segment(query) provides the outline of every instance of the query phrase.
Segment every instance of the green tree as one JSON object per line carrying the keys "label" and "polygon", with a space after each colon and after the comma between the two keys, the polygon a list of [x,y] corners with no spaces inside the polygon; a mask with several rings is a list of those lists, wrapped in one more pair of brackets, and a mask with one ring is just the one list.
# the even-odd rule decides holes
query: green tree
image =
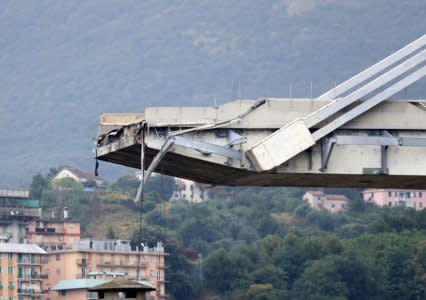
{"label": "green tree", "polygon": [[357,257],[353,256],[348,257],[344,256],[330,255],[320,260],[315,261],[308,267],[307,267],[301,276],[294,284],[292,292],[295,299],[325,299],[333,299],[337,300],[346,299],[351,300],[370,299],[375,296],[374,284],[365,267]]}
{"label": "green tree", "polygon": [[426,242],[422,240],[417,246],[415,250],[415,255],[413,263],[414,267],[415,274],[414,278],[415,282],[415,290],[417,299],[426,299]]}
{"label": "green tree", "polygon": [[387,253],[385,269],[386,283],[386,294],[388,299],[416,299],[416,288],[414,280],[415,272],[414,268],[410,260],[409,254],[406,248],[401,248],[396,248],[386,250]]}
{"label": "green tree", "polygon": [[296,279],[303,273],[307,261],[307,257],[302,248],[302,241],[293,234],[289,232],[286,236],[284,240],[284,247],[283,251],[278,254],[274,257],[274,261],[275,265],[279,267],[287,273],[288,281],[290,287]]}
{"label": "green tree", "polygon": [[157,194],[159,200],[162,201],[167,201],[170,199],[175,188],[175,181],[173,177],[164,175],[154,175],[149,178],[149,179],[146,184],[145,188],[145,192],[152,192]]}
{"label": "green tree", "polygon": [[127,192],[133,195],[136,195],[136,192],[140,184],[140,182],[136,177],[135,175],[130,174],[119,177],[116,181],[116,182],[111,185],[111,189],[114,191],[125,192]]}
{"label": "green tree", "polygon": [[92,188],[96,187],[97,184],[95,180],[92,180],[90,179],[88,180],[84,182],[83,181],[83,186],[88,188]]}
{"label": "green tree", "polygon": [[111,225],[109,228],[108,226],[108,230],[106,236],[107,239],[115,239],[117,238],[113,228]]}
{"label": "green tree", "polygon": [[53,187],[56,189],[61,190],[82,190],[83,187],[82,184],[72,178],[68,177],[60,179],[54,181],[53,183]]}
{"label": "green tree", "polygon": [[233,263],[229,256],[224,249],[219,249],[208,256],[205,261],[204,266],[204,272],[207,286],[217,291],[229,291],[233,285],[233,281],[238,280],[237,273],[238,275],[237,267]]}
{"label": "green tree", "polygon": [[274,288],[281,289],[287,289],[288,285],[288,275],[285,271],[278,267],[273,265],[266,265],[256,269],[252,274],[251,272],[250,278],[253,283],[260,284],[271,284]]}
{"label": "green tree", "polygon": [[41,199],[41,194],[42,196],[43,189],[45,189],[47,185],[47,183],[43,176],[39,173],[35,175],[34,174],[30,187],[30,196],[33,198],[37,199]]}
{"label": "green tree", "polygon": [[271,295],[273,288],[272,284],[267,283],[267,284],[251,284],[248,290],[248,295],[250,300],[267,300],[271,299],[272,300]]}

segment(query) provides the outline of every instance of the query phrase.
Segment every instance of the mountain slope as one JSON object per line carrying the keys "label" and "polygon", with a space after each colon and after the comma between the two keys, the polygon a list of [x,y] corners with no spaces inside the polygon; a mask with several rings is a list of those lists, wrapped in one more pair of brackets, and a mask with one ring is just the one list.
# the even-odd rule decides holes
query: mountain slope
{"label": "mountain slope", "polygon": [[[3,0],[0,15],[0,91],[0,148],[2,185],[28,183],[35,172],[45,170],[50,166],[68,164],[87,169],[91,168],[91,137],[95,134],[98,115],[105,112],[142,111],[146,105],[211,105],[224,102],[236,97],[248,98],[289,96],[289,86],[294,97],[310,97],[312,81],[314,96],[363,69],[426,32],[426,4],[424,0],[399,1],[395,0],[360,1],[316,0],[220,1],[130,1],[105,0],[61,2],[51,0],[23,1]],[[405,92],[404,96],[426,96],[425,79]]]}

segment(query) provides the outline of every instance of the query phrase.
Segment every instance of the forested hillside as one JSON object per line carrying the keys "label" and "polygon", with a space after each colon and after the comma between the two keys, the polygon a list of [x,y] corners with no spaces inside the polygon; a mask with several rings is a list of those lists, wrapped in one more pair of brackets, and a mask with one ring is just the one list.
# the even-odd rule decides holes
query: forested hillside
{"label": "forested hillside", "polygon": [[[198,0],[184,1],[123,0],[57,1],[50,0],[26,1],[3,0],[0,16],[0,148],[2,184],[24,184],[30,181],[28,175],[44,169],[46,165],[66,164],[88,169],[91,162],[91,138],[95,133],[98,116],[103,112],[141,111],[148,105],[210,105],[235,98],[288,97],[291,85],[291,97],[311,97],[311,92],[315,96],[425,33],[426,25],[426,4],[424,0],[361,0],[325,0],[207,1]],[[404,92],[404,96],[426,96],[425,80]]]}
{"label": "forested hillside", "polygon": [[[408,208],[380,208],[365,204],[354,189],[343,191],[350,199],[348,212],[335,214],[311,209],[309,205],[301,200],[304,190],[295,188],[241,188],[230,190],[211,190],[212,200],[199,204],[190,204],[183,201],[168,202],[174,184],[173,179],[163,176],[153,177],[147,187],[143,202],[142,211],[133,202],[139,182],[131,175],[120,178],[101,193],[91,193],[83,192],[82,186],[70,179],[55,183],[50,182],[51,175],[43,176],[39,174],[33,177],[32,194],[40,197],[44,212],[49,216],[52,210],[59,212],[67,205],[71,217],[79,217],[82,223],[82,235],[86,237],[132,239],[134,246],[143,242],[151,245],[161,240],[169,254],[166,259],[166,287],[171,299],[230,300],[270,300],[293,299],[319,300],[402,299],[426,299],[426,210],[418,212]],[[139,228],[139,212],[142,213],[143,227]]]}

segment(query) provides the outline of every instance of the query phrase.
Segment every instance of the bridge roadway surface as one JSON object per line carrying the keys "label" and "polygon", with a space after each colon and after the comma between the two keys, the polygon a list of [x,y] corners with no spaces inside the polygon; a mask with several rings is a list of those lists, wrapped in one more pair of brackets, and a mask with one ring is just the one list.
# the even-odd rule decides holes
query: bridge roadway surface
{"label": "bridge roadway surface", "polygon": [[[257,100],[238,100],[215,107],[147,107],[143,113],[117,114],[105,114],[100,117],[97,140],[94,155],[95,159],[140,169],[142,154],[145,170],[154,162],[155,172],[189,179],[199,182],[214,185],[237,185],[335,187],[394,188],[426,189],[426,100],[386,100],[348,122],[314,144],[280,165],[269,170],[259,170],[247,154],[251,149],[280,128],[298,118],[303,117],[322,108],[331,101],[311,99],[266,99],[261,101]],[[309,129],[312,133],[322,126],[325,121]],[[337,112],[337,117],[345,114],[349,108]],[[160,151],[163,156],[161,159],[153,159]],[[286,140],[279,145],[285,150]],[[299,138],[297,134],[292,138]],[[168,148],[164,145],[169,142]]]}

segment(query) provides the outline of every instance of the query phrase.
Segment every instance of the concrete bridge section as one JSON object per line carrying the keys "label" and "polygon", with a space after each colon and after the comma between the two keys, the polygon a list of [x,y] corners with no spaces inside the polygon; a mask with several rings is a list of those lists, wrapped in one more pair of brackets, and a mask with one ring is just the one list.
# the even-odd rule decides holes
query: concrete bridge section
{"label": "concrete bridge section", "polygon": [[394,53],[383,60],[315,99],[274,99],[238,100],[216,107],[147,107],[143,113],[125,114],[105,114],[101,116],[94,155],[96,159],[145,170],[145,180],[153,171],[215,185],[316,186],[404,188],[426,188],[426,100],[404,99],[391,99],[392,96],[426,75],[426,34],[417,40]]}

